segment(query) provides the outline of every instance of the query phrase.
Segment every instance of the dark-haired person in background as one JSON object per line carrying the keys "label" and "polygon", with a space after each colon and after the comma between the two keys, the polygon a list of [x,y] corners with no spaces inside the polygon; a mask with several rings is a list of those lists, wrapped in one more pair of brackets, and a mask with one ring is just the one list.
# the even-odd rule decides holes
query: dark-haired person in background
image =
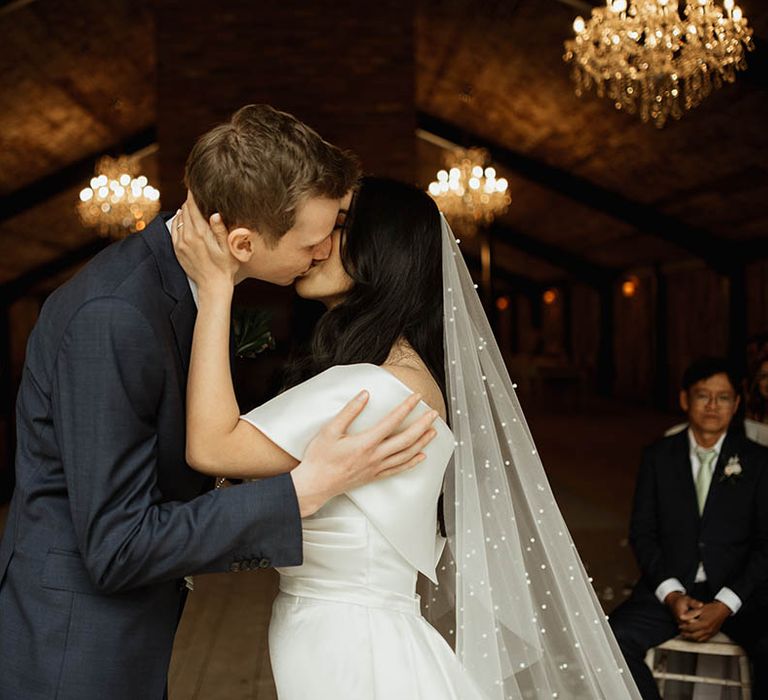
{"label": "dark-haired person in background", "polygon": [[644,662],[646,650],[680,634],[687,640],[705,642],[721,630],[746,649],[753,663],[755,679],[754,698],[768,698],[768,462],[768,450],[728,427],[739,406],[738,383],[725,359],[704,358],[690,365],[683,377],[679,403],[689,418],[688,429],[654,443],[646,449],[638,475],[630,527],[630,540],[641,570],[641,578],[628,601],[616,608],[609,621],[644,699],[660,698],[653,676]]}
{"label": "dark-haired person in background", "polygon": [[750,438],[764,445],[768,445],[768,354],[764,354],[755,364],[747,385],[746,415],[745,422],[745,431]]}

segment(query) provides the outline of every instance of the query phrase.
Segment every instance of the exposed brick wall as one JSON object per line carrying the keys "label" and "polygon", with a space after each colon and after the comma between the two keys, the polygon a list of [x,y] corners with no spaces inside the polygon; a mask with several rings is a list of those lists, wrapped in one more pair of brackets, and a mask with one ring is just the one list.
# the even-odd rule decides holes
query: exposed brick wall
{"label": "exposed brick wall", "polygon": [[333,142],[358,152],[367,171],[412,180],[415,175],[414,38],[413,4],[402,0],[387,0],[362,4],[351,0],[271,3],[236,0],[216,3],[184,0],[161,0],[156,3],[158,90],[157,109],[161,175],[160,184],[166,206],[173,206],[181,196],[180,177],[187,154],[196,137],[246,103],[265,102],[295,114]]}

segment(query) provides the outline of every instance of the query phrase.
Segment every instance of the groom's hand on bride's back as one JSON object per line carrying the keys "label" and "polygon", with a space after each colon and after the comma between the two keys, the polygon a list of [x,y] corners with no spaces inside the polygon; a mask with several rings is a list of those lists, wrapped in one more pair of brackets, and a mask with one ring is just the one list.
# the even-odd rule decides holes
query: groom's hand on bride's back
{"label": "groom's hand on bride's back", "polygon": [[372,481],[390,476],[412,468],[424,459],[423,450],[436,435],[433,424],[438,415],[436,411],[429,411],[402,432],[393,434],[420,401],[420,395],[413,394],[373,427],[355,435],[348,435],[348,428],[362,411],[368,400],[368,392],[363,392],[347,404],[338,415],[323,428],[309,445],[301,463],[291,472],[302,517],[310,515],[335,496]]}

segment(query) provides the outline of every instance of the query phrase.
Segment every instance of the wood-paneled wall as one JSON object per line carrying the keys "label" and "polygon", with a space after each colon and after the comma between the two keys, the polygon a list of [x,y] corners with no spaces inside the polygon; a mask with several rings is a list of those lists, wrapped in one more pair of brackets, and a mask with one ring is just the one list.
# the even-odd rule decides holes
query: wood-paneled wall
{"label": "wood-paneled wall", "polygon": [[[689,261],[659,270],[647,268],[633,273],[638,282],[635,294],[628,298],[622,293],[621,284],[626,277],[619,278],[613,288],[614,334],[612,340],[614,371],[611,394],[615,397],[664,409],[675,409],[678,399],[679,383],[686,366],[702,355],[729,356],[731,337],[730,300],[731,286],[728,278],[713,271],[698,261]],[[514,360],[516,365],[532,354],[551,357],[562,356],[594,386],[598,368],[602,310],[599,295],[593,288],[580,284],[567,286],[554,304],[545,304],[542,297],[533,300],[520,294],[515,297],[514,331],[517,337],[518,356]],[[746,272],[748,335],[768,334],[768,261],[757,261],[748,266]],[[745,337],[737,346],[740,361],[746,358],[747,349]],[[570,295],[569,310],[564,309],[565,293]]]}
{"label": "wood-paneled wall", "polygon": [[748,303],[747,308],[747,318],[748,334],[751,336],[768,333],[768,261],[764,260],[755,262],[747,266],[746,278]]}
{"label": "wood-paneled wall", "polygon": [[652,275],[638,275],[635,295],[628,297],[623,294],[618,284],[614,291],[614,313],[615,335],[613,341],[615,364],[614,392],[617,397],[625,399],[633,399],[650,400],[654,366],[655,320],[655,283]]}

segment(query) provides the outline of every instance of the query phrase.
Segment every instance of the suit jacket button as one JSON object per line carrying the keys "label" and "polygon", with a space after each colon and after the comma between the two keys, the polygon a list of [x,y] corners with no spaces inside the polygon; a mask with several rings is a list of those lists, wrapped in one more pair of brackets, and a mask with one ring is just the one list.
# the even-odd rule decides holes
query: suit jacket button
{"label": "suit jacket button", "polygon": [[258,566],[261,568],[266,568],[270,567],[271,563],[269,559],[267,558],[263,558],[258,562]]}
{"label": "suit jacket button", "polygon": [[233,562],[230,566],[230,572],[238,572],[242,569],[241,568],[240,562]]}
{"label": "suit jacket button", "polygon": [[253,570],[259,568],[260,564],[260,560],[256,559],[252,559],[249,563],[249,568]]}

